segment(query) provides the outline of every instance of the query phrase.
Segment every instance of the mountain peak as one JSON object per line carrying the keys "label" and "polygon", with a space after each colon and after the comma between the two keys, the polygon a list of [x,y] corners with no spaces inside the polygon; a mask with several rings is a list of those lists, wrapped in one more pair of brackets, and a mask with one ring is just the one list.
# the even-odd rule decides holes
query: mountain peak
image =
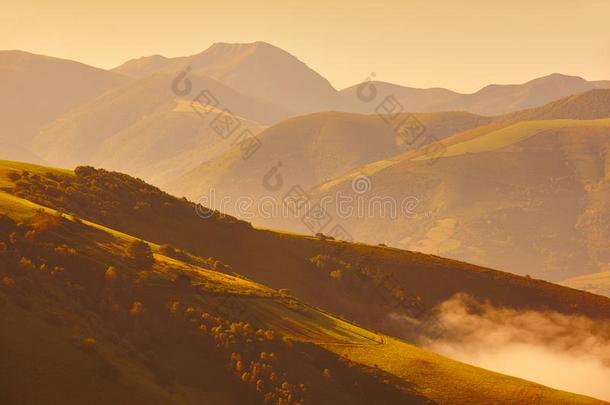
{"label": "mountain peak", "polygon": [[550,82],[570,82],[579,83],[586,82],[586,80],[578,76],[568,75],[560,73],[554,73],[535,79],[533,79],[525,84],[533,83]]}
{"label": "mountain peak", "polygon": [[262,41],[255,41],[253,42],[238,43],[224,42],[216,42],[211,45],[208,49],[227,48],[271,48],[281,50],[281,48],[275,46],[269,43]]}
{"label": "mountain peak", "polygon": [[220,57],[230,57],[235,56],[240,57],[251,56],[257,54],[263,55],[266,57],[287,57],[298,60],[295,56],[280,48],[266,42],[256,41],[257,42],[245,43],[238,43],[218,42],[214,43],[208,48],[200,53],[193,56],[193,57],[197,57],[201,55]]}

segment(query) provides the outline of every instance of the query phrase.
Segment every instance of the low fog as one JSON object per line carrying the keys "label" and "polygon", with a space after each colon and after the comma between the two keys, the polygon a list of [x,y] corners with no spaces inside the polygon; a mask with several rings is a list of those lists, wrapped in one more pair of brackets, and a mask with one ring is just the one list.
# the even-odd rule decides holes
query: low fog
{"label": "low fog", "polygon": [[463,362],[506,374],[519,377],[555,388],[595,397],[599,399],[610,400],[610,322],[595,321],[583,316],[569,316],[550,312],[520,311],[494,307],[488,304],[481,304],[464,295],[459,295],[439,306],[436,318],[423,324],[422,333],[418,338],[421,345],[430,350]]}

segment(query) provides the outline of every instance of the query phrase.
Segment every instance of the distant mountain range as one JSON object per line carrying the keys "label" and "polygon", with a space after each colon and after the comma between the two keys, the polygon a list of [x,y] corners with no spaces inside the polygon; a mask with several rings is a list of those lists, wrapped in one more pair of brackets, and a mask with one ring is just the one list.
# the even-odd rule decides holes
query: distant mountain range
{"label": "distant mountain range", "polygon": [[[406,111],[417,112],[452,111],[465,111],[482,115],[492,116],[505,114],[542,105],[561,98],[594,89],[610,89],[610,81],[587,81],[579,77],[563,75],[558,73],[535,79],[523,84],[505,85],[489,85],[472,94],[463,94],[444,89],[421,89],[406,87],[384,82],[370,82],[369,85],[374,86],[380,97],[394,96],[404,107]],[[372,113],[374,105],[360,101],[358,95],[359,84],[340,91],[346,109],[356,112],[367,113]]]}
{"label": "distant mountain range", "polygon": [[[287,118],[315,112],[335,111],[374,114],[384,99],[391,96],[399,103],[401,112],[427,112],[460,111],[487,116],[504,114],[539,106],[563,97],[598,88],[610,88],[610,81],[589,82],[581,78],[555,74],[518,85],[490,85],[473,94],[462,94],[444,89],[416,89],[383,82],[366,82],[338,91],[324,78],[295,57],[263,41],[247,44],[217,43],[199,54],[169,59],[158,55],[133,59],[110,71],[96,68],[76,62],[17,51],[0,51],[0,83],[4,90],[0,96],[0,117],[4,125],[0,139],[4,158],[32,160],[65,166],[81,163],[97,153],[98,144],[132,127],[158,137],[174,125],[178,133],[193,137],[197,134],[192,125],[172,116],[173,125],[161,124],[158,117],[180,100],[193,100],[205,89],[210,89],[221,109],[228,109],[231,113],[268,126]],[[172,91],[173,85],[184,85],[181,74],[191,83],[187,93]],[[48,139],[56,139],[62,150],[54,149]],[[200,161],[187,164],[185,168],[195,167]],[[370,99],[370,91],[374,91],[375,99]],[[93,138],[84,142],[75,138]]]}

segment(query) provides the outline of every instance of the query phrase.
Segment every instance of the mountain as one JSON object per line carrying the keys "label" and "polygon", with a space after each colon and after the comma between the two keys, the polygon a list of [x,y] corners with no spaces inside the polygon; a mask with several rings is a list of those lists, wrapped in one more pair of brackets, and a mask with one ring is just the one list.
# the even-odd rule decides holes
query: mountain
{"label": "mountain", "polygon": [[114,69],[115,72],[140,79],[158,72],[167,72],[177,75],[182,72],[209,76],[240,92],[287,108],[294,115],[333,110],[356,113],[373,114],[385,98],[392,96],[402,105],[403,111],[418,112],[462,111],[485,116],[501,115],[542,105],[561,98],[594,89],[610,89],[610,81],[588,81],[579,77],[564,75],[556,73],[520,84],[502,85],[489,85],[472,94],[464,94],[441,88],[419,89],[374,80],[355,85],[337,92],[327,80],[286,51],[264,42],[242,44],[216,43],[206,50],[196,55],[172,58],[155,55],[131,60]]}
{"label": "mountain", "polygon": [[172,64],[173,59],[158,55],[151,55],[153,56],[141,57],[129,61],[111,70],[117,73],[134,78],[138,79],[153,75],[153,74],[158,73]]}
{"label": "mountain", "polygon": [[[130,83],[100,96],[72,110],[41,130],[40,134],[33,139],[33,150],[47,161],[58,166],[73,167],[79,164],[90,163],[102,164],[113,169],[127,171],[135,175],[157,182],[172,178],[200,164],[223,150],[223,145],[232,143],[248,129],[255,136],[264,126],[261,122],[273,121],[286,114],[281,109],[243,95],[207,77],[192,77],[193,97],[177,96],[172,89],[173,76],[158,74]],[[230,128],[234,133],[226,133],[226,121],[231,120]]]}
{"label": "mountain", "polygon": [[3,91],[0,95],[0,119],[2,126],[0,141],[8,143],[25,150],[20,152],[2,149],[3,157],[27,157],[30,161],[32,156],[25,155],[31,153],[31,140],[38,132],[39,128],[57,118],[72,108],[94,98],[107,91],[128,82],[128,78],[122,75],[96,68],[77,62],[18,51],[0,51],[0,87]]}
{"label": "mountain", "polygon": [[[438,302],[460,290],[490,304],[589,316],[603,322],[610,317],[610,299],[542,282],[436,257],[392,249],[255,230],[248,224],[170,196],[131,177],[83,166],[73,172],[11,162],[0,162],[0,228],[1,254],[0,316],[5,326],[0,332],[2,357],[11,361],[0,364],[2,402],[60,398],[69,403],[80,403],[84,397],[95,403],[262,403],[266,395],[271,399],[291,397],[291,402],[324,403],[458,403],[520,402],[593,404],[602,402],[456,362],[380,332],[374,332],[325,312],[343,309],[359,322],[377,325],[387,330],[376,311],[404,312],[420,317]],[[326,263],[343,271],[343,277],[328,277]],[[382,274],[392,274],[398,283],[388,287]],[[361,272],[361,276],[350,278],[350,272]],[[397,308],[387,298],[402,303]],[[92,389],[101,393],[90,399]],[[33,378],[41,383],[30,387]]]}
{"label": "mountain", "polygon": [[338,93],[327,80],[289,53],[265,42],[255,42],[242,44],[216,43],[201,53],[187,57],[169,58],[154,56],[131,60],[113,70],[136,77],[144,77],[155,72],[168,72],[175,74],[188,70],[191,74],[208,76],[244,94],[284,107],[294,115],[327,110],[335,104]]}
{"label": "mountain", "polygon": [[[341,91],[342,109],[348,111],[364,113],[372,113],[382,99],[392,96],[399,101],[406,111],[419,112],[450,111],[465,111],[480,115],[491,116],[507,114],[513,112],[540,106],[558,99],[595,89],[610,89],[610,81],[587,81],[579,77],[557,74],[553,74],[521,84],[507,85],[489,85],[472,94],[463,94],[444,89],[435,88],[429,89],[419,89],[400,86],[389,83],[373,81],[349,87]],[[376,95],[377,103],[367,101],[368,96],[372,91]]]}

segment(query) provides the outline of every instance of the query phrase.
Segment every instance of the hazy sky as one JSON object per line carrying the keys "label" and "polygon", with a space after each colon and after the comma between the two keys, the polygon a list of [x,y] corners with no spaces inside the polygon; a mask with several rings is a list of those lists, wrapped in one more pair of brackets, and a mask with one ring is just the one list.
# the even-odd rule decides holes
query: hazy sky
{"label": "hazy sky", "polygon": [[154,54],[177,56],[198,53],[215,42],[252,42],[258,40],[269,42],[292,53],[328,79],[335,87],[340,88],[359,82],[375,71],[377,79],[417,87],[446,87],[469,93],[488,83],[517,83],[554,72],[579,75],[589,79],[610,79],[610,0],[598,0],[424,1],[414,0],[375,2],[371,1],[299,1],[285,0],[258,2],[247,0],[216,1],[100,0],[21,0],[0,3],[0,49],[18,49],[76,60],[100,67],[111,68],[133,57]]}

